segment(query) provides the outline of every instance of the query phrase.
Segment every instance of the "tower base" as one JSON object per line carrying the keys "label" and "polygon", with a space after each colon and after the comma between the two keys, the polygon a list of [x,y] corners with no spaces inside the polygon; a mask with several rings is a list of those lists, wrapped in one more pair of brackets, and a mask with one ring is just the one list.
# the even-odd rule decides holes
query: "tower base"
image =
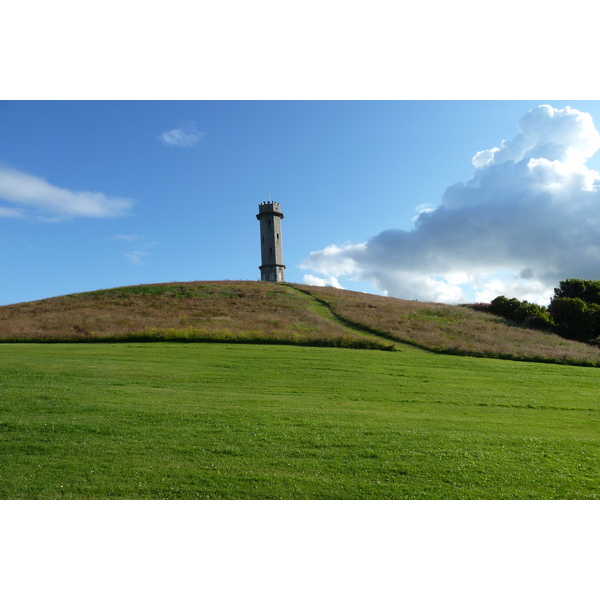
{"label": "tower base", "polygon": [[277,283],[285,281],[284,275],[285,265],[269,265],[259,267],[261,271],[261,281],[275,282]]}

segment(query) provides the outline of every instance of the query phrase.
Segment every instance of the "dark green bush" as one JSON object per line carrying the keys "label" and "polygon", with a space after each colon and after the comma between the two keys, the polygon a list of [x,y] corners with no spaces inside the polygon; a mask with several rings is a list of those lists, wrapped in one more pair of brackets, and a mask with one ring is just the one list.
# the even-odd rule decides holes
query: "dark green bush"
{"label": "dark green bush", "polygon": [[600,336],[600,305],[586,302],[580,298],[558,297],[552,299],[549,309],[557,326],[560,334],[571,339],[587,342]]}
{"label": "dark green bush", "polygon": [[513,321],[538,328],[546,328],[552,326],[552,320],[546,309],[539,305],[525,301],[521,301],[515,298],[509,299],[504,296],[497,296],[490,304],[488,310],[494,314]]}
{"label": "dark green bush", "polygon": [[568,338],[589,343],[597,343],[600,338],[600,281],[592,280],[568,279],[560,282],[559,287],[555,288],[555,295],[550,303],[549,310],[557,326],[557,332],[561,335]]}
{"label": "dark green bush", "polygon": [[569,298],[570,299],[580,299],[586,303],[600,304],[600,281],[592,280],[568,279],[560,282],[559,287],[554,289],[555,295],[553,299]]}

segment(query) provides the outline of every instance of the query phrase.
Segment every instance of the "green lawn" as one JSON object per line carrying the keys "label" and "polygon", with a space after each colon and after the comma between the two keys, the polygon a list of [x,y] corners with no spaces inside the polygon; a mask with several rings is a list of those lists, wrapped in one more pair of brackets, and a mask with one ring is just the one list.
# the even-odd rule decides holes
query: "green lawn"
{"label": "green lawn", "polygon": [[402,352],[237,344],[126,343],[120,344],[0,344],[0,499],[90,498],[213,499],[593,499],[600,498],[600,369],[439,355],[404,346]]}

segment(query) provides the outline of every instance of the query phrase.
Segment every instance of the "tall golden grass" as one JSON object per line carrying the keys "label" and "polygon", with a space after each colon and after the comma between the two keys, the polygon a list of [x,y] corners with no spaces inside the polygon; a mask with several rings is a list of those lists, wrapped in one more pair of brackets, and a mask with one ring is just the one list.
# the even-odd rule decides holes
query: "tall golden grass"
{"label": "tall golden grass", "polygon": [[447,353],[573,364],[600,366],[600,349],[589,345],[564,339],[556,335],[518,325],[496,316],[465,307],[426,302],[410,301],[327,287],[318,287],[293,284],[295,288],[302,290],[327,304],[336,315],[368,330],[396,340],[406,342],[430,350]]}
{"label": "tall golden grass", "polygon": [[[600,366],[600,349],[522,326],[518,326],[498,317],[468,308],[434,303],[410,301],[326,287],[246,281],[205,281],[143,285],[95,291],[0,307],[0,342],[118,341],[135,340],[223,341],[257,343],[275,343],[391,349],[395,340],[437,352],[572,364]],[[329,308],[333,314],[315,308],[315,299]]]}
{"label": "tall golden grass", "polygon": [[27,341],[50,342],[67,341],[169,340],[192,341],[230,341],[284,343],[375,348],[390,346],[375,337],[353,332],[342,325],[319,315],[310,309],[311,299],[283,286],[267,282],[229,281],[207,281],[178,283],[143,285],[77,294],[0,307],[0,341],[7,342]]}

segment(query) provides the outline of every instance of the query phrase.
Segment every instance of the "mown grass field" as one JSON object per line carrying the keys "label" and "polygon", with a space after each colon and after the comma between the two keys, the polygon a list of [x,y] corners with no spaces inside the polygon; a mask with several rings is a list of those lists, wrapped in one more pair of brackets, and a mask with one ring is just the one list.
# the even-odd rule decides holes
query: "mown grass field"
{"label": "mown grass field", "polygon": [[235,344],[124,343],[18,344],[0,344],[0,499],[566,499],[597,499],[600,495],[600,369],[435,354],[405,345],[396,352],[337,348]]}

